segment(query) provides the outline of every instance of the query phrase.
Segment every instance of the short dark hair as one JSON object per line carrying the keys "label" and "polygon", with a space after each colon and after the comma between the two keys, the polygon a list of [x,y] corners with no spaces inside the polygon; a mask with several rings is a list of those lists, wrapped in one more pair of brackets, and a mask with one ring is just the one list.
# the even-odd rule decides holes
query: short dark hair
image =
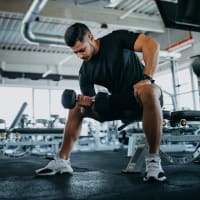
{"label": "short dark hair", "polygon": [[86,33],[91,33],[90,29],[84,24],[80,23],[75,23],[73,24],[67,28],[67,29],[64,36],[65,42],[68,46],[73,47],[77,41],[81,41],[81,43],[84,39],[84,35],[85,37]]}

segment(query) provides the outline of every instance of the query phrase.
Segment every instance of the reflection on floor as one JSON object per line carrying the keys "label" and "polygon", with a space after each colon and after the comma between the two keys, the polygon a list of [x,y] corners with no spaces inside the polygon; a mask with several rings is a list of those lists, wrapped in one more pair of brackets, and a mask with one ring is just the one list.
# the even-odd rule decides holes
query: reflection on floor
{"label": "reflection on floor", "polygon": [[22,158],[11,158],[0,156],[0,199],[3,200],[39,200],[37,199],[53,200],[86,199],[111,200],[118,199],[122,200],[129,199],[135,200],[152,199],[158,200],[171,199],[192,199],[198,197],[200,192],[200,163],[192,163],[184,165],[172,165],[163,160],[163,164],[168,180],[163,183],[154,183],[152,184],[143,182],[143,174],[124,174],[120,172],[126,165],[129,159],[126,155],[125,151],[120,150],[118,151],[81,152],[72,153],[71,160],[75,172],[73,176],[65,175],[58,175],[50,177],[36,177],[34,174],[34,170],[43,166],[49,161],[43,157],[29,156]]}

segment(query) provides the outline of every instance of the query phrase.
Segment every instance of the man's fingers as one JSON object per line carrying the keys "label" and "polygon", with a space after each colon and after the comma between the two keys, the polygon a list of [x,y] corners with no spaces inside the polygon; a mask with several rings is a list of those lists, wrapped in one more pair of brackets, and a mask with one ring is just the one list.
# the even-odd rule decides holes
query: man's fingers
{"label": "man's fingers", "polygon": [[78,104],[81,106],[91,106],[92,102],[92,97],[81,95],[79,95],[78,98]]}

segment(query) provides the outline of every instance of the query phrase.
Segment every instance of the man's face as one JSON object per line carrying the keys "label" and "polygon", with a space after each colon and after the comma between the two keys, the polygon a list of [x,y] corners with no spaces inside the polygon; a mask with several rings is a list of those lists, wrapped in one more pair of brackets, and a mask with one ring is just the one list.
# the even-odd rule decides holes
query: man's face
{"label": "man's face", "polygon": [[87,36],[89,35],[87,35],[83,42],[79,41],[78,40],[72,48],[71,46],[72,51],[81,59],[86,60],[86,61],[91,59],[94,54],[94,48],[92,44],[92,40]]}

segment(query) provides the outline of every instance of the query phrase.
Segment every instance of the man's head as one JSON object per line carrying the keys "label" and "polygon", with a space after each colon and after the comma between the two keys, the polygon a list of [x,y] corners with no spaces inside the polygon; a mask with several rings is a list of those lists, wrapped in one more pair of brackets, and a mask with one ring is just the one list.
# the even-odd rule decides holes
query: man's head
{"label": "man's head", "polygon": [[67,28],[64,37],[66,43],[72,50],[80,59],[89,60],[90,60],[95,53],[95,42],[94,37],[89,29],[85,24],[80,23],[76,23]]}

